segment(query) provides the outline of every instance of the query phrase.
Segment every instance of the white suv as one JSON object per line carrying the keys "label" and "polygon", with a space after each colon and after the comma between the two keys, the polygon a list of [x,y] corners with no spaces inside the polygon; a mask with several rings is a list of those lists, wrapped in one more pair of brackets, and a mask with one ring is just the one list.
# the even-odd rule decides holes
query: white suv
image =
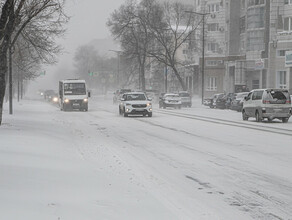
{"label": "white suv", "polygon": [[283,124],[284,123],[288,122],[289,118],[291,115],[291,99],[288,90],[284,89],[255,89],[250,92],[247,97],[244,98],[242,113],[243,120],[248,120],[249,117],[255,117],[257,122],[259,122],[266,118],[270,121],[276,118],[282,120]]}
{"label": "white suv", "polygon": [[122,95],[121,101],[119,105],[119,113],[120,115],[124,115],[124,117],[126,117],[131,114],[141,115],[145,116],[148,115],[148,117],[152,117],[152,106],[151,99],[146,96],[144,92],[129,92],[131,93],[126,93]]}

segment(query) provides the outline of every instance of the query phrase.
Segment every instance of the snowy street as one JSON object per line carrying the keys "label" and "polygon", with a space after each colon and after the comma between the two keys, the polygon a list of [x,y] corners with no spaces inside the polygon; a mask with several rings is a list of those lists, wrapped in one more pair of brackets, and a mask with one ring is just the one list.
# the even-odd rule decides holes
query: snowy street
{"label": "snowy street", "polygon": [[199,101],[191,108],[184,108],[180,110],[169,109],[160,109],[155,104],[152,118],[136,116],[125,118],[118,114],[118,104],[113,105],[111,97],[98,96],[89,99],[89,112],[63,112],[56,106],[42,100],[23,100],[19,103],[14,102],[14,115],[8,115],[8,104],[4,105],[3,124],[0,128],[0,219],[71,220],[122,219],[213,219],[231,220],[236,219],[292,219],[292,117],[287,124],[279,121],[257,123],[253,118],[242,122],[241,113],[229,110],[212,109],[200,105]]}

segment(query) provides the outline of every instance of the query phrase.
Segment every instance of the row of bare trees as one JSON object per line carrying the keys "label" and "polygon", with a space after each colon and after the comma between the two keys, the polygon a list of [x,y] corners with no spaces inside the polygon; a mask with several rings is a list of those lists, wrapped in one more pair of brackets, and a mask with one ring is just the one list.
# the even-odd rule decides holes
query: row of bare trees
{"label": "row of bare trees", "polygon": [[108,26],[114,38],[120,42],[124,56],[129,58],[139,66],[139,75],[142,85],[142,90],[145,90],[145,72],[146,68],[149,63],[155,62],[169,67],[175,75],[183,90],[187,90],[182,75],[179,70],[180,66],[185,65],[185,61],[178,54],[181,49],[185,47],[193,51],[196,51],[196,41],[191,40],[195,36],[199,26],[202,22],[202,18],[194,14],[186,12],[194,9],[179,2],[162,4],[154,0],[144,0],[140,1],[134,0],[129,0],[117,10],[113,12],[107,23]]}
{"label": "row of bare trees", "polygon": [[0,126],[2,122],[3,101],[7,82],[8,66],[8,51],[9,49],[13,50],[14,65],[22,72],[24,77],[34,77],[41,64],[46,63],[50,64],[56,62],[55,56],[61,51],[60,46],[55,43],[56,38],[64,33],[64,24],[68,21],[68,17],[64,13],[64,8],[65,0],[0,0]]}

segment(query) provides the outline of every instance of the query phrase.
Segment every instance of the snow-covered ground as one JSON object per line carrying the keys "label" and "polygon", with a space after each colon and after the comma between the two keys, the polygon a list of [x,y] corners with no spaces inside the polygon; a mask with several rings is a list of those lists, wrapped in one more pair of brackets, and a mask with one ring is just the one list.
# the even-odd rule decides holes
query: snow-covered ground
{"label": "snow-covered ground", "polygon": [[[292,219],[292,118],[286,125],[277,121],[271,123],[257,123],[252,119],[243,123],[247,127],[234,126],[243,122],[239,113],[228,110],[211,109],[200,105],[200,100],[195,100],[193,108],[158,110],[156,105],[152,118],[134,117],[125,118],[118,115],[118,107],[111,102],[111,97],[92,97],[88,112],[62,112],[55,106],[42,100],[23,100],[19,103],[14,102],[14,115],[8,115],[8,105],[4,106],[3,124],[0,129],[0,219],[14,220],[33,219],[79,220],[114,219],[259,219]],[[186,115],[191,115],[228,120],[234,124],[192,118]],[[177,114],[183,113],[186,117],[167,114]],[[276,128],[279,132],[267,130]],[[281,134],[281,129],[285,129],[285,133]]]}

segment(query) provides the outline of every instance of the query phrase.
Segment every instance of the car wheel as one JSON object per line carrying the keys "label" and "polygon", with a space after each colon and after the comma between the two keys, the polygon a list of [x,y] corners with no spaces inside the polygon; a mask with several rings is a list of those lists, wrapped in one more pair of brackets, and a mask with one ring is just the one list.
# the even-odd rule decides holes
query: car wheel
{"label": "car wheel", "polygon": [[290,118],[282,118],[282,122],[285,123],[287,123],[289,119]]}
{"label": "car wheel", "polygon": [[261,122],[262,120],[258,111],[257,110],[255,114],[256,120],[257,122]]}
{"label": "car wheel", "polygon": [[152,117],[152,112],[150,112],[149,114],[148,112],[148,117]]}
{"label": "car wheel", "polygon": [[167,108],[166,107],[164,103],[163,105],[163,109]]}
{"label": "car wheel", "polygon": [[248,116],[246,115],[245,111],[242,111],[242,118],[245,122],[246,121],[248,120]]}
{"label": "car wheel", "polygon": [[119,115],[122,115],[122,111],[119,106]]}

